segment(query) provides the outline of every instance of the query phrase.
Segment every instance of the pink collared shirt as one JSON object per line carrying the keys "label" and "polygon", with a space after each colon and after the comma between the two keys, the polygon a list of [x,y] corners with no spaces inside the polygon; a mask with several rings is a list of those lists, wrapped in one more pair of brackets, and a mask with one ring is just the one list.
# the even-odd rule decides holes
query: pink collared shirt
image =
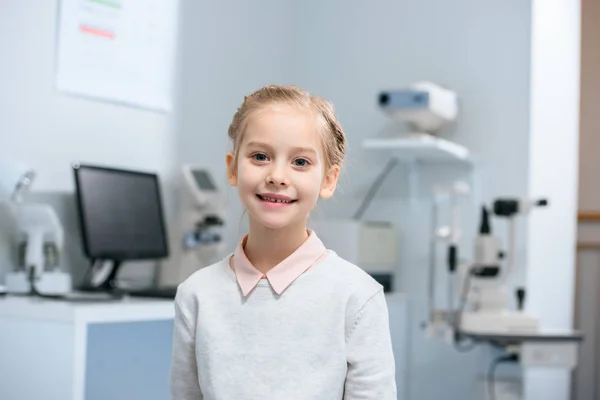
{"label": "pink collared shirt", "polygon": [[266,278],[275,292],[279,295],[301,275],[320,261],[327,255],[327,249],[317,236],[312,230],[308,230],[309,235],[302,245],[289,256],[265,274],[257,270],[247,258],[243,249],[247,236],[243,237],[238,244],[232,258],[230,265],[235,273],[237,281],[241,289],[244,296],[248,296],[260,281],[262,279]]}

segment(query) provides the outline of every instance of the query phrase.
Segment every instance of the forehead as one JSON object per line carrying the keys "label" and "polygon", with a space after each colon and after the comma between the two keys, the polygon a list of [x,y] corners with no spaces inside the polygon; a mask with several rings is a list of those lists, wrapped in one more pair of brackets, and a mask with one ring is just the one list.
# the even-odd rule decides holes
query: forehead
{"label": "forehead", "polygon": [[248,143],[252,141],[265,141],[273,145],[284,144],[291,147],[296,146],[300,146],[304,147],[309,146],[319,150],[321,145],[321,139],[317,129],[316,119],[314,113],[309,110],[302,110],[286,105],[277,105],[260,109],[249,116],[243,139],[243,143]]}

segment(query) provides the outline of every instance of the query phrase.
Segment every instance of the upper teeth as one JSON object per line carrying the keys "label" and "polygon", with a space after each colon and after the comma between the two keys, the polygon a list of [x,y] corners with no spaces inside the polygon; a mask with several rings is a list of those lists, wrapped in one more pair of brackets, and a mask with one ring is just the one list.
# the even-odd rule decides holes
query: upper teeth
{"label": "upper teeth", "polygon": [[270,202],[283,203],[289,203],[293,200],[287,200],[271,198],[270,197],[262,196],[263,199]]}

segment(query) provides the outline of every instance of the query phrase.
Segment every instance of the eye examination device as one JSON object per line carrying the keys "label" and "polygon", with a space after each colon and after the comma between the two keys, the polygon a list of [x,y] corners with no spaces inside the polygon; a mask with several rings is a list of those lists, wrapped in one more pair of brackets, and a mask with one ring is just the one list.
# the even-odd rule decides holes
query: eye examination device
{"label": "eye examination device", "polygon": [[[510,294],[506,285],[507,279],[515,268],[516,234],[516,218],[521,215],[526,217],[535,207],[545,207],[548,203],[546,199],[533,199],[501,198],[495,200],[490,211],[484,205],[482,209],[479,233],[475,242],[475,252],[472,264],[463,270],[464,283],[463,292],[467,294],[463,300],[470,306],[471,310],[462,310],[458,316],[460,320],[460,328],[465,331],[481,333],[498,332],[536,332],[540,326],[537,318],[524,313],[525,290],[521,288],[516,290],[517,310],[511,310],[509,306],[510,302]],[[491,219],[490,214],[508,221],[508,242],[506,254],[501,248],[501,241],[499,237],[492,234]]]}
{"label": "eye examination device", "polygon": [[438,135],[444,127],[456,120],[459,108],[457,95],[452,91],[430,82],[417,82],[404,89],[381,91],[378,98],[378,104],[381,110],[393,119],[407,123],[411,130],[410,135],[428,134],[433,135]]}
{"label": "eye examination device", "polygon": [[[427,325],[431,327],[440,326],[458,331],[480,334],[499,333],[509,333],[520,334],[537,332],[539,325],[538,319],[524,312],[525,290],[520,288],[515,291],[516,309],[510,309],[511,295],[507,287],[507,278],[515,271],[516,233],[516,217],[528,215],[534,208],[547,206],[548,202],[544,199],[499,198],[493,201],[492,206],[482,205],[481,210],[478,232],[474,242],[474,252],[471,259],[460,258],[459,244],[462,234],[460,225],[459,198],[467,193],[457,184],[445,191],[443,195],[437,194],[433,206],[433,232],[430,252],[429,291],[429,319]],[[437,270],[435,258],[437,253],[436,247],[440,242],[445,244],[446,248],[445,260],[448,279],[448,294],[445,311],[435,310],[436,304],[434,289],[436,285],[435,278]],[[492,216],[507,220],[507,248],[503,250],[501,237],[493,234]],[[440,208],[443,203],[449,203],[451,208],[450,226],[440,226],[441,215]],[[459,297],[459,305],[455,307],[455,297]]]}
{"label": "eye examination device", "polygon": [[32,186],[36,176],[35,171],[17,163],[1,163],[0,168],[0,207],[5,207],[12,221],[9,234],[16,254],[16,265],[6,274],[6,292],[13,294],[30,294],[44,296],[57,296],[65,294],[71,291],[71,276],[61,270],[61,257],[64,247],[64,233],[62,225],[54,209],[46,204],[28,203],[24,201]]}
{"label": "eye examination device", "polygon": [[184,165],[181,170],[179,185],[177,192],[179,197],[178,208],[178,215],[171,230],[171,239],[172,256],[162,264],[159,279],[162,284],[172,286],[178,285],[193,273],[198,270],[220,260],[224,255],[224,246],[223,229],[225,225],[225,205],[220,191],[209,171],[204,168],[193,165]]}
{"label": "eye examination device", "polygon": [[[577,354],[582,335],[574,331],[549,331],[542,328],[538,318],[525,310],[526,288],[518,287],[511,292],[507,280],[515,270],[516,236],[516,222],[518,217],[528,215],[536,209],[549,206],[548,200],[543,198],[497,198],[488,205],[481,205],[478,231],[475,237],[473,254],[464,258],[459,250],[459,243],[462,232],[460,227],[459,200],[465,193],[459,189],[460,185],[454,185],[441,195],[437,194],[432,207],[432,234],[431,238],[428,295],[429,299],[428,316],[423,328],[430,338],[441,338],[462,352],[469,351],[481,343],[489,343],[516,359],[525,367],[534,367],[572,369],[577,365]],[[445,246],[444,267],[447,286],[447,299],[438,303],[436,277],[440,272],[436,261],[440,242]],[[501,237],[496,235],[493,219],[506,221],[507,246],[503,249]],[[450,225],[439,225],[442,219],[440,210],[444,204],[450,204]]]}

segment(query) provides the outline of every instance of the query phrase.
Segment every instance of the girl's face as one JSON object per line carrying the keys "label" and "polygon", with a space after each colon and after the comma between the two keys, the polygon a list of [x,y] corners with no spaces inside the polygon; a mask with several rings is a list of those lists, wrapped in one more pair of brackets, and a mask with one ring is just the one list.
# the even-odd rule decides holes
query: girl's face
{"label": "girl's face", "polygon": [[237,152],[237,169],[233,170],[234,153],[227,153],[228,181],[233,186],[237,186],[240,198],[251,219],[270,229],[282,228],[295,223],[305,225],[309,215],[320,197],[329,198],[334,192],[339,172],[339,166],[333,166],[327,169],[323,148],[314,115],[308,112],[303,112],[285,104],[262,109],[250,117]]}

